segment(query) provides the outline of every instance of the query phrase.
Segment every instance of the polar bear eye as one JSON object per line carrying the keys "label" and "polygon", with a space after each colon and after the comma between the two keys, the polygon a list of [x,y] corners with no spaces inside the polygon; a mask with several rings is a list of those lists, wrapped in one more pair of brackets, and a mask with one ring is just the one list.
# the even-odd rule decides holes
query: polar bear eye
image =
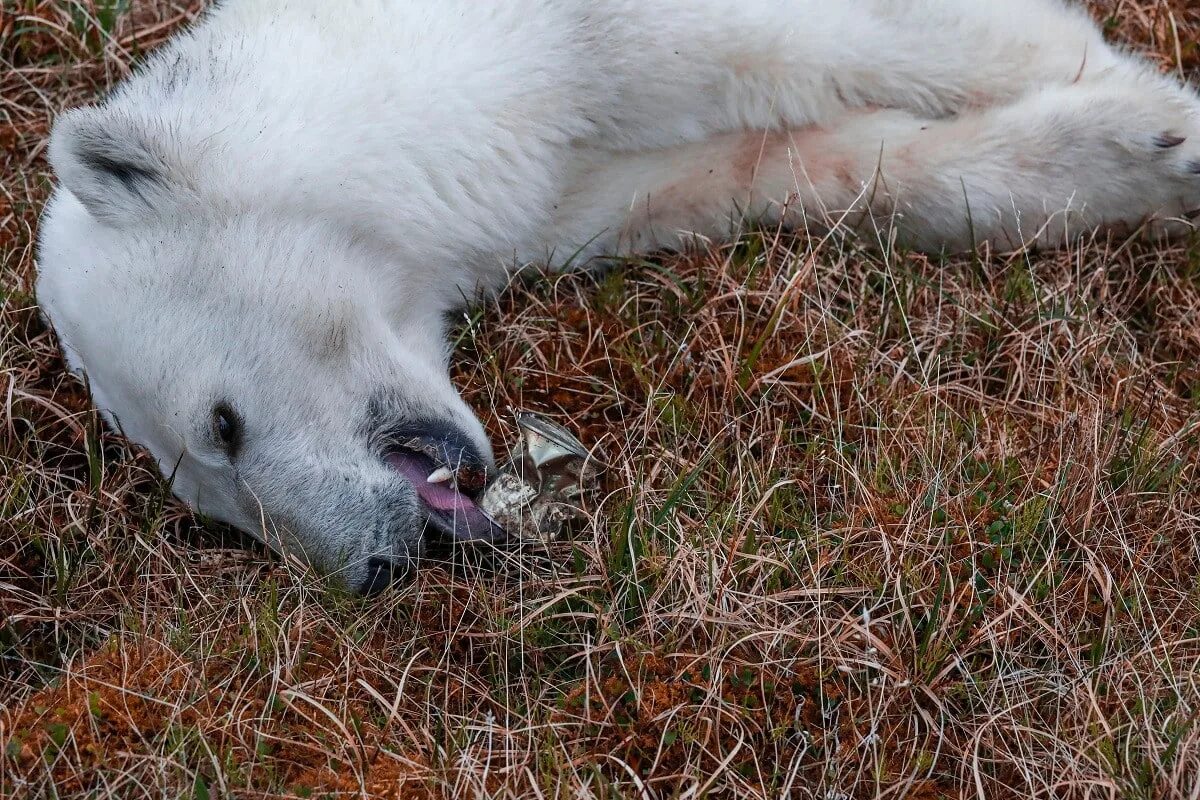
{"label": "polar bear eye", "polygon": [[240,419],[230,406],[224,403],[220,403],[213,409],[213,427],[217,437],[232,455],[240,444],[241,432],[241,423]]}

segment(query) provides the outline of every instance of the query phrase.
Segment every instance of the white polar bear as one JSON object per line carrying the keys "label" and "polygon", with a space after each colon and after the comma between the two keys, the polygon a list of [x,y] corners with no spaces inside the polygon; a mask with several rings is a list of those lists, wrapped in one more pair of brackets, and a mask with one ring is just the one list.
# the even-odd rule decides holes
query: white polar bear
{"label": "white polar bear", "polygon": [[42,221],[38,294],[72,368],[87,375],[95,402],[110,423],[153,452],[178,495],[194,507],[294,552],[368,591],[423,552],[431,533],[452,540],[499,536],[473,501],[493,461],[481,427],[447,378],[446,315],[467,297],[502,286],[512,267],[530,262],[584,264],[596,256],[677,245],[690,233],[720,237],[738,212],[785,222],[834,218],[858,228],[885,224],[914,245],[927,248],[1058,243],[1100,225],[1135,226],[1152,217],[1171,232],[1200,206],[1200,100],[1135,58],[1111,48],[1084,12],[1055,0],[384,0],[227,0],[162,49],[100,106],[68,112],[55,126],[49,153],[61,182]]}

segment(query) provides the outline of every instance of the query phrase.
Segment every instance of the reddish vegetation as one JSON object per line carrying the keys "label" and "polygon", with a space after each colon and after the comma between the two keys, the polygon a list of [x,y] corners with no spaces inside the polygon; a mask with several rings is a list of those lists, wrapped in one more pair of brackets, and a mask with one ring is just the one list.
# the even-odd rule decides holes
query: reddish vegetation
{"label": "reddish vegetation", "polygon": [[[487,564],[433,570],[371,602],[354,601],[169,501],[149,459],[101,428],[81,389],[69,380],[31,299],[34,222],[47,188],[44,141],[54,110],[92,98],[195,9],[168,2],[137,2],[108,35],[58,2],[18,2],[0,18],[0,642],[0,796],[173,796],[302,797],[632,796],[955,797],[1190,797],[1199,779],[1200,568],[1200,250],[1194,241],[1167,248],[1106,238],[1063,253],[950,261],[903,253],[878,254],[855,242],[752,232],[743,242],[597,277],[542,278],[515,286],[463,327],[456,378],[499,442],[512,438],[508,407],[542,410],[567,423],[613,465],[587,523],[568,541]],[[1165,70],[1200,70],[1200,12],[1187,0],[1092,3],[1114,34],[1154,52]]]}

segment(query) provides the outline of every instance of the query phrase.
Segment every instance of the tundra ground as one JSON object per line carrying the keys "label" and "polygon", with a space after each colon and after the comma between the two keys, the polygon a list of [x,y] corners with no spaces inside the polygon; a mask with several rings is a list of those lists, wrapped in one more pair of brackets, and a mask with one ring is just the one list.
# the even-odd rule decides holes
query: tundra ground
{"label": "tundra ground", "polygon": [[[513,438],[512,409],[539,409],[571,427],[612,466],[584,521],[567,539],[483,566],[435,567],[375,599],[357,601],[225,529],[196,519],[170,498],[150,459],[101,426],[82,388],[69,378],[32,297],[36,216],[50,186],[44,146],[54,112],[95,97],[198,10],[198,3],[157,0],[3,0],[0,28],[0,796],[15,797],[391,797],[1200,798],[1200,236],[1168,247],[1102,236],[1063,252],[940,259],[839,237],[749,230],[741,241],[592,277],[529,278],[461,320],[456,379],[501,445]],[[1145,51],[1167,70],[1200,79],[1200,9],[1188,0],[1106,0],[1092,4],[1113,38]]]}

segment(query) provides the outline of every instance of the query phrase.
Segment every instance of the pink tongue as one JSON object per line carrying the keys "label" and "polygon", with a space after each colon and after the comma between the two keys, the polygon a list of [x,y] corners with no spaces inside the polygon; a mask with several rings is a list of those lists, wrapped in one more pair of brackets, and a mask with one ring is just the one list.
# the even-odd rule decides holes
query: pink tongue
{"label": "pink tongue", "polygon": [[452,513],[456,511],[466,513],[478,510],[475,503],[448,483],[429,483],[427,478],[431,470],[431,462],[424,458],[412,454],[400,452],[391,454],[387,457],[387,462],[410,481],[423,502],[432,509]]}

